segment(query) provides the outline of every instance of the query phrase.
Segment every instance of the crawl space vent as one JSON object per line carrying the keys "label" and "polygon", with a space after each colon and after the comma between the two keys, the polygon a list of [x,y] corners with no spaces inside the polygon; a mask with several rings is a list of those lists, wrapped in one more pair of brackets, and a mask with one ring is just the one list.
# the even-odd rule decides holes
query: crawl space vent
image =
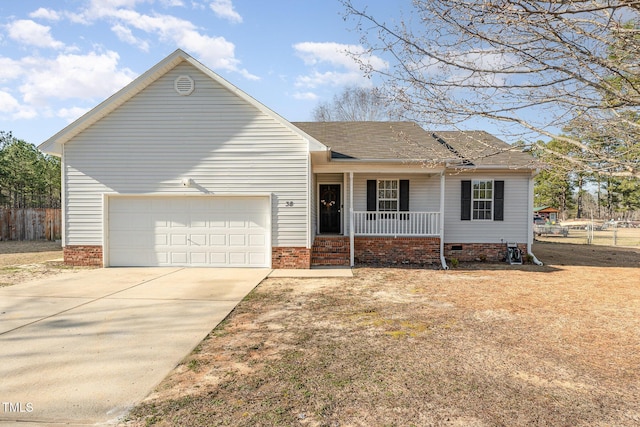
{"label": "crawl space vent", "polygon": [[194,83],[193,79],[189,76],[185,75],[180,75],[182,76],[177,77],[174,83],[174,87],[176,91],[179,95],[186,96],[190,95],[194,90]]}

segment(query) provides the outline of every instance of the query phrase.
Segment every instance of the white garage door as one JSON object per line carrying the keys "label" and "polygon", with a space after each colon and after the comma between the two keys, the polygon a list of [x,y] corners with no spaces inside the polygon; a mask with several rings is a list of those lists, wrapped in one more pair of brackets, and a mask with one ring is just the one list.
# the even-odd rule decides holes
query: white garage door
{"label": "white garage door", "polygon": [[269,197],[219,197],[109,197],[108,235],[109,239],[109,266],[200,266],[223,267],[270,267],[269,232]]}

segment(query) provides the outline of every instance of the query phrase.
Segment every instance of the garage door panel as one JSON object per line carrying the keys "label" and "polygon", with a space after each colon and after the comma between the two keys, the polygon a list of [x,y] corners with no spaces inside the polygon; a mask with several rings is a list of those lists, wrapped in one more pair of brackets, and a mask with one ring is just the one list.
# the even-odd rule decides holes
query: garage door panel
{"label": "garage door panel", "polygon": [[187,235],[185,234],[171,234],[171,246],[186,246],[188,241]]}
{"label": "garage door panel", "polygon": [[228,261],[227,252],[210,252],[209,255],[209,263],[213,265],[224,265],[228,264]]}
{"label": "garage door panel", "polygon": [[258,265],[261,264],[265,264],[266,262],[266,258],[264,253],[260,252],[261,253],[250,253],[249,256],[249,263]]}
{"label": "garage door panel", "polygon": [[143,197],[109,198],[109,221],[108,228],[110,265],[190,266],[245,266],[268,267],[270,263],[268,243],[269,206],[268,198],[262,197]]}
{"label": "garage door panel", "polygon": [[206,218],[206,215],[200,215],[196,217],[192,216],[190,219],[189,223],[189,227],[193,228],[196,227],[204,228],[208,227],[208,222]]}
{"label": "garage door panel", "polygon": [[261,234],[252,234],[250,235],[249,236],[249,246],[256,247],[261,247],[265,246],[266,242],[265,236]]}
{"label": "garage door panel", "polygon": [[[135,248],[152,248],[154,243],[153,238],[155,237],[139,230],[116,230],[111,233],[112,239],[114,239],[112,246],[128,249],[129,248],[133,249]],[[134,248],[130,245],[125,242],[130,240],[136,241],[136,244]]]}
{"label": "garage door panel", "polygon": [[189,237],[189,242],[191,246],[207,246],[207,244],[206,235],[202,234],[191,234]]}
{"label": "garage door panel", "polygon": [[247,254],[244,252],[230,252],[229,255],[229,261],[231,265],[246,265],[247,263]]}
{"label": "garage door panel", "polygon": [[243,234],[230,234],[229,237],[229,245],[232,246],[245,246],[246,244],[246,236]]}
{"label": "garage door panel", "polygon": [[191,252],[190,255],[190,264],[195,265],[206,265],[207,261],[207,256],[206,252]]}
{"label": "garage door panel", "polygon": [[226,246],[227,244],[227,238],[226,234],[212,234],[210,235],[209,236],[210,240],[209,241],[210,246]]}
{"label": "garage door panel", "polygon": [[241,229],[248,228],[247,225],[247,221],[241,220],[232,220],[228,222],[228,227],[234,229]]}
{"label": "garage door panel", "polygon": [[187,264],[188,256],[186,252],[172,252],[170,255],[171,263],[175,265],[183,265]]}

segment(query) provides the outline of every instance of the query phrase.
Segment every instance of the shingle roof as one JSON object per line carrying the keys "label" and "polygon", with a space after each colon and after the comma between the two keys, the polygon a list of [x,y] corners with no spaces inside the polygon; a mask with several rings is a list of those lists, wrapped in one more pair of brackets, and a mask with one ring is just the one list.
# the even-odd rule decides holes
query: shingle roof
{"label": "shingle roof", "polygon": [[401,161],[414,160],[441,163],[445,162],[469,165],[524,167],[531,167],[533,158],[529,155],[513,149],[510,145],[484,131],[453,131],[429,132],[412,122],[296,122],[292,124],[332,149],[332,158],[337,159],[378,160],[397,160]]}

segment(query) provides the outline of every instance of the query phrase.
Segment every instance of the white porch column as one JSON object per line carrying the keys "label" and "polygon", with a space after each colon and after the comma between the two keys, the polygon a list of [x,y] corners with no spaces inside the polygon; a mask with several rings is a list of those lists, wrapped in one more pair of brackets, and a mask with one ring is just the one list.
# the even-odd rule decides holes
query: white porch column
{"label": "white porch column", "polygon": [[444,253],[444,216],[445,208],[444,210],[445,196],[445,171],[442,171],[440,175],[440,216],[439,221],[440,249],[440,258],[443,269],[448,269]]}
{"label": "white porch column", "polygon": [[353,183],[354,173],[349,171],[349,231],[350,253],[350,266],[353,267],[354,265],[355,254],[354,243],[354,219],[353,196]]}
{"label": "white porch column", "polygon": [[543,265],[543,263],[536,258],[532,251],[533,237],[533,218],[532,220],[534,205],[533,207],[534,195],[535,173],[533,173],[529,179],[528,190],[528,212],[527,219],[528,217],[527,233],[527,253],[532,256],[533,262],[537,265]]}

